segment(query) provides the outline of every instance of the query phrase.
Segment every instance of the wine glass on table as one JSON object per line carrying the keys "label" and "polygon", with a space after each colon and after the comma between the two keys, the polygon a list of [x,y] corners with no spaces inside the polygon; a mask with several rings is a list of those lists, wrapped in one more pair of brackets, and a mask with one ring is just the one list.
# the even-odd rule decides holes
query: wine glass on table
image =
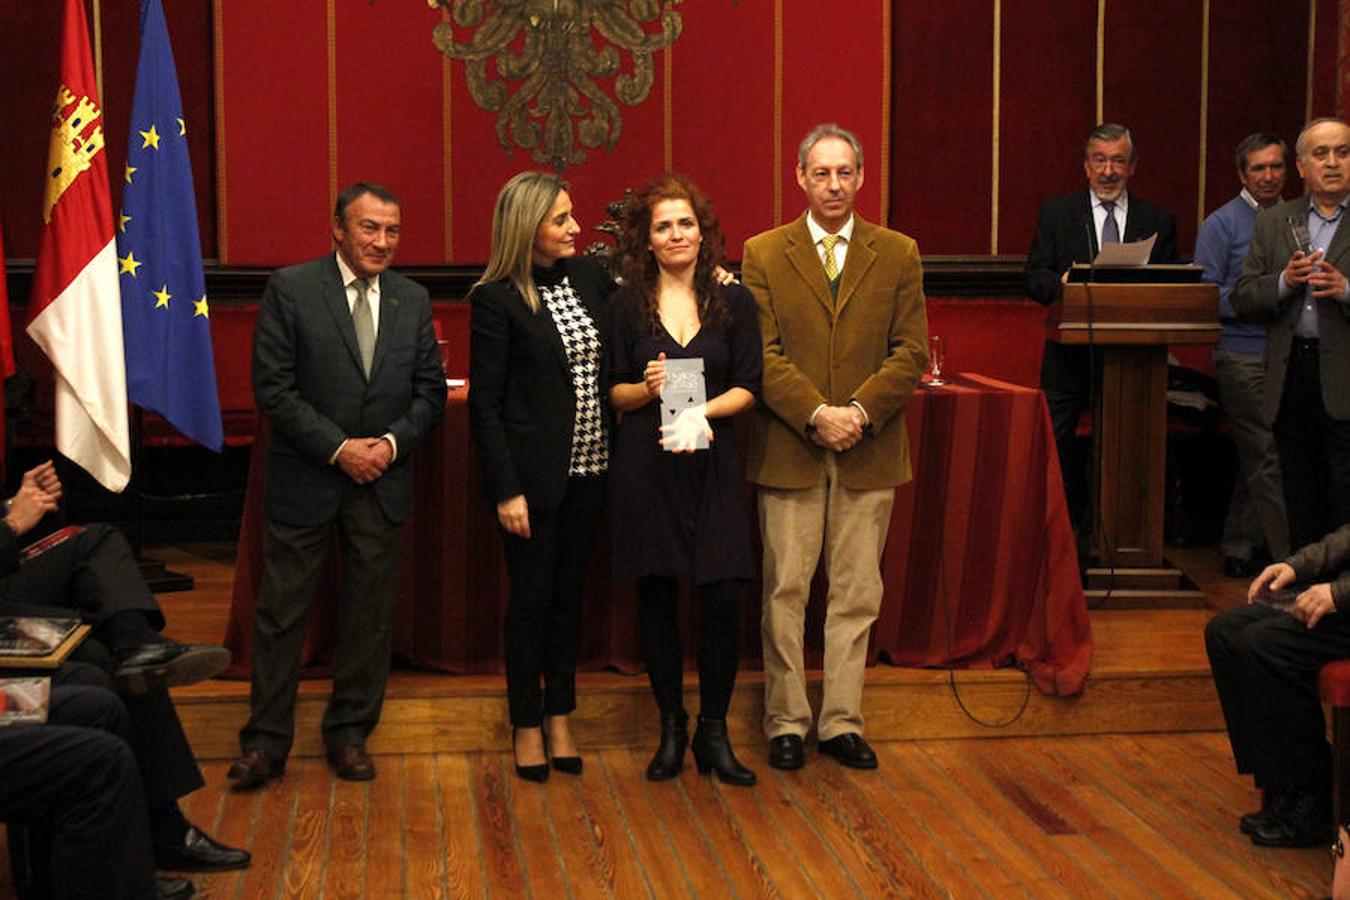
{"label": "wine glass on table", "polygon": [[922,381],[927,385],[938,386],[948,383],[942,378],[945,361],[945,348],[943,338],[938,335],[931,335],[927,338],[929,359]]}

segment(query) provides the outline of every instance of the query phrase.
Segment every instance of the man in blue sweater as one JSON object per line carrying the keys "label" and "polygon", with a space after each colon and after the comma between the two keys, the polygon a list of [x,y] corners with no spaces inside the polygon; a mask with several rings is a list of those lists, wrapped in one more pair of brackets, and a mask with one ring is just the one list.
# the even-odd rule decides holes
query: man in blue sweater
{"label": "man in blue sweater", "polygon": [[1263,360],[1266,337],[1265,323],[1237,321],[1231,296],[1249,248],[1258,211],[1279,203],[1286,178],[1286,143],[1276,134],[1261,132],[1248,135],[1237,146],[1236,161],[1242,192],[1204,220],[1197,238],[1195,262],[1204,267],[1204,279],[1220,287],[1221,339],[1213,354],[1221,402],[1229,423],[1239,459],[1239,471],[1232,494],[1221,540],[1225,575],[1244,578],[1257,570],[1264,549],[1271,559],[1283,559],[1290,553],[1278,454],[1271,428],[1262,421],[1261,408],[1265,378]]}

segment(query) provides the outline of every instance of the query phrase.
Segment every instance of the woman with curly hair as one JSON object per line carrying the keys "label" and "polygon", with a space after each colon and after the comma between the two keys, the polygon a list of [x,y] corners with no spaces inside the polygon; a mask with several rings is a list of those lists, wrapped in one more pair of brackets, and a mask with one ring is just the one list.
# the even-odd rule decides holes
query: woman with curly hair
{"label": "woman with curly hair", "polygon": [[[678,628],[678,581],[685,578],[695,586],[701,610],[698,659],[701,712],[691,748],[700,773],[715,771],[724,783],[754,785],[756,775],[738,762],[727,739],[726,716],[739,658],[739,611],[744,585],[755,573],[744,484],[732,417],[752,407],[761,385],[762,353],[756,308],[750,293],[738,284],[719,285],[717,272],[722,256],[722,235],[708,198],[684,177],[666,174],[645,186],[629,205],[619,242],[618,264],[625,286],[616,297],[609,342],[612,407],[622,413],[611,461],[612,558],[615,578],[637,578],[641,640],[652,687],[661,715],[661,744],[646,771],[649,780],[673,779],[682,768],[688,737],[682,686],[683,647]],[[661,427],[660,398],[667,377],[666,360],[702,359],[707,402],[684,409],[670,426]]]}

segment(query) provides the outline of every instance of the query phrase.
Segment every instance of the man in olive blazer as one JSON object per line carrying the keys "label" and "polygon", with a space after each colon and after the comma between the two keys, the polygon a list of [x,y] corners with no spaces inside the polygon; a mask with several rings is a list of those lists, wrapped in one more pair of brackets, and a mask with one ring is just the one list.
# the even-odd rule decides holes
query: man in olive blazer
{"label": "man in olive blazer", "polygon": [[[1265,353],[1266,387],[1262,405],[1263,418],[1272,428],[1280,461],[1291,547],[1301,547],[1350,521],[1350,281],[1350,228],[1344,227],[1345,211],[1350,205],[1350,126],[1334,118],[1310,122],[1296,143],[1296,164],[1309,194],[1262,211],[1257,218],[1249,251],[1233,293],[1233,306],[1241,319],[1268,323]],[[1296,227],[1307,244],[1302,250],[1295,242]]]}
{"label": "man in olive blazer", "polygon": [[762,630],[765,671],[765,730],[770,742],[770,764],[781,769],[804,764],[803,739],[812,724],[803,663],[803,621],[812,577],[824,546],[829,586],[825,630],[824,695],[816,730],[822,751],[855,768],[875,768],[877,759],[862,737],[861,695],[868,639],[883,593],[880,566],[895,488],[911,478],[903,411],[925,366],[927,326],[920,257],[913,239],[864,221],[852,212],[863,178],[861,146],[853,135],[835,125],[821,125],[809,133],[799,149],[797,177],[811,208],[798,220],[750,239],[744,247],[743,276],[759,305],[764,351],[763,401],[756,409],[749,454],[748,478],[757,485],[764,553]]}
{"label": "man in olive blazer", "polygon": [[406,463],[416,443],[442,418],[447,387],[438,354],[427,290],[388,269],[401,231],[398,198],[377,184],[357,183],[339,194],[332,231],[337,253],[275,272],[265,290],[254,334],[253,381],[257,406],[271,427],[266,462],[262,580],[254,620],[251,714],[239,737],[244,753],[227,774],[237,787],[254,787],[281,773],[293,739],[295,697],[309,608],[335,531],[338,537],[342,564],[341,633],[334,663],[334,686],[321,728],[329,758],[339,777],[354,780],[374,778],[374,767],[364,749],[365,738],[378,722],[391,657],[393,605],[402,527],[411,506],[412,470]]}

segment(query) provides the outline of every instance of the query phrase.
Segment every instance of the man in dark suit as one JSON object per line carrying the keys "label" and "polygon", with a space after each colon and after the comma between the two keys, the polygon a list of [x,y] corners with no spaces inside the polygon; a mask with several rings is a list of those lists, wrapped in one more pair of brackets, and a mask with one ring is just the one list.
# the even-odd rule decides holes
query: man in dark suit
{"label": "man in dark suit", "polygon": [[1306,126],[1296,144],[1296,163],[1308,195],[1272,207],[1258,215],[1249,251],[1233,294],[1234,308],[1241,319],[1268,323],[1265,356],[1266,387],[1260,410],[1266,422],[1272,425],[1279,458],[1291,547],[1300,547],[1350,521],[1350,319],[1346,318],[1350,295],[1350,228],[1341,227],[1350,199],[1350,127],[1337,119],[1318,119]]}
{"label": "man in dark suit", "polygon": [[[1321,667],[1350,655],[1350,526],[1343,527],[1302,548],[1285,560],[1268,566],[1250,585],[1247,604],[1221,612],[1205,627],[1206,646],[1238,773],[1251,775],[1262,794],[1261,809],[1240,816],[1239,829],[1262,847],[1302,847],[1328,843],[1332,837],[1333,763],[1318,686]],[[1291,597],[1272,596],[1271,591],[1286,591]]]}
{"label": "man in dark suit", "polygon": [[252,378],[257,405],[271,426],[266,466],[262,581],[254,621],[251,715],[240,735],[243,754],[227,774],[237,788],[253,787],[281,774],[293,740],[295,699],[309,607],[336,528],[343,567],[333,691],[321,726],[329,762],[344,780],[370,780],[376,773],[363,743],[378,721],[390,664],[393,605],[402,527],[410,509],[412,472],[406,461],[417,443],[443,415],[446,392],[426,289],[388,269],[399,241],[401,211],[397,198],[385,188],[362,181],[343,190],[337,198],[332,231],[336,254],[277,271],[268,282],[255,328]]}
{"label": "man in dark suit", "polygon": [[[1150,258],[1151,262],[1174,262],[1177,254],[1174,215],[1126,191],[1138,159],[1130,130],[1122,125],[1107,123],[1096,126],[1085,143],[1084,169],[1089,188],[1047,200],[1041,207],[1025,270],[1027,295],[1043,305],[1057,300],[1073,263],[1090,263],[1103,243],[1138,241],[1157,235]],[[1085,505],[1086,485],[1082,461],[1071,454],[1078,417],[1091,398],[1091,354],[1088,347],[1063,345],[1047,340],[1043,356],[1041,383],[1049,407],[1071,512],[1077,516]]]}
{"label": "man in dark suit", "polygon": [[797,179],[810,207],[799,219],[749,239],[744,246],[743,277],[759,308],[764,357],[762,404],[757,405],[749,448],[747,477],[757,485],[763,553],[764,730],[770,741],[770,766],[792,770],[805,764],[803,740],[812,725],[803,658],[803,625],[811,582],[823,549],[830,586],[826,602],[823,693],[816,725],[819,751],[852,768],[876,769],[878,758],[863,737],[862,695],[868,640],[884,594],[880,566],[896,488],[912,477],[904,412],[927,361],[927,330],[921,259],[914,239],[863,220],[853,209],[863,178],[863,152],[857,138],[834,123],[814,128],[799,145]]}

